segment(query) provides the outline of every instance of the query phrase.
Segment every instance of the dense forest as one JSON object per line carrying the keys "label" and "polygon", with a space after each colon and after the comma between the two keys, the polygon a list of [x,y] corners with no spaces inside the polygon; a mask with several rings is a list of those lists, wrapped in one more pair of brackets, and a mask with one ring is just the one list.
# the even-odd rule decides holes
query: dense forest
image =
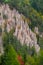
{"label": "dense forest", "polygon": [[[0,0],[0,6],[4,4],[6,5],[7,3],[9,6],[11,11],[10,12],[14,9],[17,9],[15,10],[19,12],[16,13],[20,12],[19,13],[22,17],[23,20],[21,20],[21,16],[20,19],[20,21],[23,21],[25,22],[26,21],[28,25],[27,24],[27,28],[29,25],[29,31],[32,31],[32,35],[33,33],[34,32],[37,39],[37,44],[39,45],[40,49],[39,53],[36,53],[34,45],[33,45],[34,46],[30,48],[30,44],[29,47],[27,44],[26,46],[27,42],[25,45],[25,40],[23,46],[19,40],[18,40],[16,36],[13,35],[14,31],[15,33],[15,29],[13,25],[14,24],[10,25],[14,28],[9,31],[11,32],[7,32],[6,28],[7,29],[6,25],[7,26],[6,24],[8,23],[6,21],[8,21],[10,17],[5,16],[9,14],[6,14],[6,15],[2,13],[3,15],[3,19],[5,20],[4,26],[5,24],[4,29],[5,29],[3,33],[2,32],[1,25],[0,28],[0,39],[2,34],[3,46],[4,54],[3,51],[1,56],[0,54],[0,65],[43,65],[43,0]],[[15,16],[18,15],[19,18],[19,16],[20,15],[16,14],[14,17],[15,21],[16,21],[16,17]],[[38,34],[37,31],[35,31],[35,26],[38,30]],[[17,19],[18,23],[16,22],[15,25],[19,23],[19,22]],[[18,28],[20,29],[20,25]],[[22,24],[26,25],[24,23]],[[22,32],[24,30],[23,28]],[[35,39],[34,35],[33,36]],[[0,14],[1,16],[1,12]],[[12,16],[11,14],[10,16]],[[1,40],[0,42],[1,44]],[[34,44],[34,42],[32,43]],[[28,34],[28,31],[27,32]],[[33,41],[33,38],[32,39]],[[36,39],[35,40],[36,42]]]}

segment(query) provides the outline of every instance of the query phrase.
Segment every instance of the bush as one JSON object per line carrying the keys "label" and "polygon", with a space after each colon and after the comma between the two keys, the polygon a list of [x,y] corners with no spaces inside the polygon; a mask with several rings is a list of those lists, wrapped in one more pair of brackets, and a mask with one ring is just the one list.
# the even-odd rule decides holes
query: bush
{"label": "bush", "polygon": [[19,63],[17,59],[17,54],[12,45],[10,43],[6,48],[2,61],[2,65],[19,65]]}

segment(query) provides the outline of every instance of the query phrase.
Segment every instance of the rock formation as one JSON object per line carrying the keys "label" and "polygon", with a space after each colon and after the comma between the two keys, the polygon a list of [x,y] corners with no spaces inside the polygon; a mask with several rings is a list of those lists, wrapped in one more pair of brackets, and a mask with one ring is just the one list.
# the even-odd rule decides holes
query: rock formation
{"label": "rock formation", "polygon": [[30,47],[34,46],[37,53],[39,52],[40,48],[38,44],[37,45],[37,41],[36,34],[33,32],[32,32],[27,23],[27,22],[22,19],[22,14],[19,14],[18,10],[17,12],[16,9],[11,10],[7,4],[6,5],[4,4],[0,6],[0,26],[2,26],[2,30],[3,32],[6,24],[6,29],[9,34],[9,31],[14,28],[15,30],[16,31],[12,34],[17,37],[17,39],[21,42],[22,46],[23,44],[27,44],[28,47],[30,44]]}

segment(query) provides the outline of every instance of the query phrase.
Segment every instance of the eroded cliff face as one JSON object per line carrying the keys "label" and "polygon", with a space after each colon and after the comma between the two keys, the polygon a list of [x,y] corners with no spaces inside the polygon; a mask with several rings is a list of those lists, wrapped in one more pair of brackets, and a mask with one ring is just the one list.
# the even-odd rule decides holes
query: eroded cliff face
{"label": "eroded cliff face", "polygon": [[33,32],[32,32],[27,23],[26,20],[23,20],[22,16],[23,15],[18,13],[20,12],[16,11],[16,9],[11,10],[7,4],[6,5],[4,4],[5,5],[0,5],[0,25],[2,28],[3,33],[4,32],[5,26],[6,24],[6,29],[8,33],[9,33],[11,29],[14,29],[16,31],[12,34],[17,37],[17,38],[21,43],[22,45],[25,44],[28,46],[32,47],[33,46],[34,46],[37,53],[40,51],[40,48],[38,44],[37,45],[37,41],[36,34]]}

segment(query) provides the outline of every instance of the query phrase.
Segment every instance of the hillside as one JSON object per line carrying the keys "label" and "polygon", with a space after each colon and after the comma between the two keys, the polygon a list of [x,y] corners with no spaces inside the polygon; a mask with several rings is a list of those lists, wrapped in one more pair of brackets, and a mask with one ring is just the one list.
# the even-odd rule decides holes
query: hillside
{"label": "hillside", "polygon": [[[30,30],[27,22],[28,21],[23,20],[22,18],[22,14],[19,14],[17,10],[16,12],[16,9],[10,10],[9,6],[7,4],[5,5],[1,5],[0,10],[0,15],[1,13],[0,18],[0,26],[2,29],[2,34],[5,30],[9,33],[13,28],[15,30],[13,34],[13,35],[17,37],[17,38],[21,43],[22,44],[26,44],[28,47],[30,44],[30,47],[34,46],[37,53],[39,52],[40,48],[38,44],[37,45],[37,41],[36,34],[35,33],[31,31],[31,28]],[[6,25],[6,30],[5,28]]]}
{"label": "hillside", "polygon": [[0,0],[0,65],[11,65],[9,64],[14,65],[42,65],[43,63],[43,9],[42,4],[43,6],[43,1],[41,0]]}

